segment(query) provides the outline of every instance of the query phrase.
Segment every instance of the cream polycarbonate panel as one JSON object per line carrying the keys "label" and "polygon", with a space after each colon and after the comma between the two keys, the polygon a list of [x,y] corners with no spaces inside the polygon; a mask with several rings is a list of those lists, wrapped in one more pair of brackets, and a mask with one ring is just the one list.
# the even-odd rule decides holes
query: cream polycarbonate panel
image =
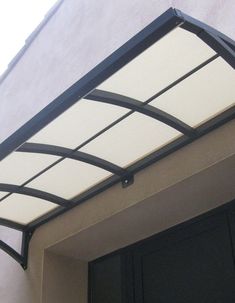
{"label": "cream polycarbonate panel", "polygon": [[99,86],[98,89],[116,93],[137,99],[140,101],[144,101],[155,94],[186,73],[211,57],[216,53],[195,35],[181,28],[177,28],[164,37],[146,50]]}
{"label": "cream polycarbonate panel", "polygon": [[153,151],[168,143],[180,135],[180,133],[174,129],[156,120],[138,113],[135,113],[130,116],[119,123],[81,149],[83,151],[105,159],[123,167],[124,167],[147,155]]}
{"label": "cream polycarbonate panel", "polygon": [[44,128],[30,139],[29,142],[49,144],[61,146],[73,149],[75,148],[95,134],[117,119],[128,111],[128,110],[120,107],[87,100],[84,99],[79,101],[74,105]]}
{"label": "cream polycarbonate panel", "polygon": [[167,112],[188,124],[194,127],[212,118],[230,107],[235,105],[235,70],[220,57],[203,68],[168,91],[152,102],[150,104],[159,108]]}
{"label": "cream polycarbonate panel", "polygon": [[4,196],[8,194],[8,192],[1,192],[0,190],[0,199],[4,197]]}
{"label": "cream polycarbonate panel", "polygon": [[68,199],[72,198],[110,176],[111,173],[99,168],[92,165],[88,164],[82,162],[69,159],[65,159],[49,170],[28,184],[27,186],[46,191],[64,198]]}
{"label": "cream polycarbonate panel", "polygon": [[41,199],[24,195],[18,194],[12,194],[7,198],[0,203],[0,218],[11,220],[15,222],[23,224],[27,224],[59,206],[57,205]]}
{"label": "cream polycarbonate panel", "polygon": [[19,152],[14,152],[0,162],[0,183],[8,183],[13,184],[20,185],[45,168],[54,162],[58,159],[58,157],[49,155]]}

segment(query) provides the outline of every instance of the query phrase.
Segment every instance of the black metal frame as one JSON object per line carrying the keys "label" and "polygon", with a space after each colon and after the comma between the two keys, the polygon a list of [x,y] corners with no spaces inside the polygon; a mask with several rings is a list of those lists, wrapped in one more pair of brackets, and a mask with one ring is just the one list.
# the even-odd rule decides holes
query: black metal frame
{"label": "black metal frame", "polygon": [[95,89],[95,90],[84,98],[87,99],[104,103],[111,104],[119,106],[130,109],[133,111],[138,112],[162,122],[169,126],[173,127],[180,132],[190,137],[195,135],[196,131],[195,129],[186,124],[175,117],[155,107],[137,100],[121,95],[100,90]]}
{"label": "black metal frame", "polygon": [[4,241],[0,240],[0,249],[2,250],[10,256],[21,265],[24,270],[28,269],[27,268],[28,257],[28,253],[29,243],[34,231],[22,231],[22,238],[21,253],[19,253],[7,244]]}
{"label": "black metal frame", "polygon": [[[38,198],[49,202],[54,203],[63,207],[66,207],[72,203],[70,201],[50,193],[39,190],[33,188],[25,187],[20,187],[17,185],[10,184],[0,183],[0,191],[4,192],[22,194],[20,195],[25,195]],[[2,199],[3,200],[5,197],[2,198]]]}
{"label": "black metal frame", "polygon": [[[22,250],[21,256],[1,240],[0,247],[10,255],[25,268],[27,267],[28,245],[33,232],[36,228],[72,208],[121,181],[124,187],[132,183],[134,174],[153,163],[206,134],[212,130],[235,118],[235,106],[213,119],[194,129],[172,116],[147,104],[220,56],[235,69],[235,42],[221,33],[206,25],[184,14],[178,10],[171,8],[150,24],[87,74],[59,96],[0,145],[0,161],[13,151],[24,152],[44,153],[63,157],[20,186],[5,184],[0,184],[0,190],[8,189],[10,193],[15,192],[40,197],[60,205],[58,208],[35,220],[26,226],[0,218],[0,224],[23,231]],[[181,77],[147,100],[143,102],[115,94],[94,90],[101,83],[165,35],[178,26],[195,34],[215,51],[216,55],[212,57]],[[133,113],[138,112],[158,120],[185,134],[178,139],[142,159],[125,169],[119,167],[112,163],[79,151],[79,149]],[[42,144],[26,143],[28,139],[82,98],[86,98],[95,101],[118,105],[131,110],[82,144],[73,150],[61,147]],[[65,158],[69,158],[85,162],[107,170],[115,174],[111,177],[69,201],[51,194],[25,187],[29,182],[61,161]],[[6,198],[9,194],[1,199]]]}
{"label": "black metal frame", "polygon": [[53,155],[62,157],[64,159],[66,158],[75,160],[83,162],[103,169],[108,171],[116,175],[123,176],[124,178],[127,174],[128,176],[128,171],[108,161],[92,155],[80,151],[74,150],[76,151],[63,147],[57,146],[44,144],[32,143],[25,143],[25,144],[21,146],[18,150],[15,151],[19,152],[38,153]]}

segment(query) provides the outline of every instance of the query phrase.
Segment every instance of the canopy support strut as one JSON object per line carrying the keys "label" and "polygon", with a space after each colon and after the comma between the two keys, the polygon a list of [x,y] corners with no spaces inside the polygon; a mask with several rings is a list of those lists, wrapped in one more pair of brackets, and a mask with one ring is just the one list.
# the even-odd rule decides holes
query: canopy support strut
{"label": "canopy support strut", "polygon": [[27,268],[28,258],[28,251],[29,243],[33,233],[33,231],[23,231],[22,234],[22,238],[21,253],[19,253],[14,249],[6,243],[4,241],[0,240],[0,249],[2,250],[10,256],[17,262],[21,265],[24,270],[28,269]]}

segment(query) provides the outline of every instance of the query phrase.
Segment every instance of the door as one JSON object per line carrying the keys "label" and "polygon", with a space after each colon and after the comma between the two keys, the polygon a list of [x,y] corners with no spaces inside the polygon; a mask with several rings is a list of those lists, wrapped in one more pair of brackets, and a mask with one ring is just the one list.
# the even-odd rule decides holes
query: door
{"label": "door", "polygon": [[234,267],[230,236],[226,216],[220,215],[193,224],[183,229],[180,229],[160,238],[148,242],[137,248],[134,253],[135,263],[135,285],[136,303],[151,303],[155,302],[164,303],[196,303],[200,302],[211,303],[219,303],[223,302],[230,303],[235,302],[235,282]]}
{"label": "door", "polygon": [[235,279],[234,262],[232,242],[233,226],[235,231],[235,225],[229,225],[228,216],[224,211],[217,215],[203,217],[194,222],[190,222],[173,228],[170,230],[104,257],[90,263],[90,282],[89,286],[90,290],[90,303],[186,303],[223,303],[235,303]]}

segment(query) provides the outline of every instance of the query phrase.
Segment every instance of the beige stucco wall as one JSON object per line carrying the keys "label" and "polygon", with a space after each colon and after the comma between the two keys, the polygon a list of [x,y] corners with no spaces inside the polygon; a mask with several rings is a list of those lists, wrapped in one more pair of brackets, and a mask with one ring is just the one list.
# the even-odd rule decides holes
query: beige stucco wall
{"label": "beige stucco wall", "polygon": [[87,283],[88,269],[87,262],[81,261],[74,259],[61,256],[51,253],[46,253],[44,259],[44,266],[48,270],[44,271],[43,278],[44,291],[42,297],[42,301],[45,303],[50,303],[54,302],[58,303],[73,302],[76,297],[76,302],[86,302],[87,296],[86,290],[87,288]]}
{"label": "beige stucco wall", "polygon": [[[141,205],[157,206],[163,220],[155,220],[158,224],[140,234],[135,235],[136,239],[146,236],[153,230],[161,230],[230,200],[235,197],[232,181],[233,174],[230,169],[234,163],[235,143],[234,137],[235,123],[233,122],[197,141],[142,172],[136,176],[134,185],[124,190],[118,185],[41,228],[36,232],[31,241],[28,270],[24,272],[12,259],[0,251],[0,301],[6,303],[59,302],[56,298],[52,298],[52,290],[55,286],[53,277],[57,277],[58,285],[69,277],[69,268],[76,268],[72,273],[72,283],[58,289],[57,297],[62,298],[67,292],[75,295],[65,302],[77,302],[78,292],[74,291],[75,280],[80,278],[81,288],[85,288],[84,274],[85,270],[85,263],[73,259],[68,261],[66,258],[47,253],[44,259],[44,251],[64,239],[74,236],[111,217],[128,209],[135,213],[130,207]],[[173,6],[217,28],[235,39],[234,13],[235,9],[235,2],[231,0],[220,1],[216,0],[181,0],[176,1],[160,0],[88,0],[66,0],[35,40],[19,62],[0,86],[0,141],[4,139],[88,71],[169,7]],[[171,196],[177,197],[175,189],[184,193],[184,199],[180,208],[171,208],[176,200],[172,201]],[[88,247],[86,251],[77,253],[81,261],[90,252],[88,259],[100,254],[102,249],[95,251]],[[128,243],[127,239],[108,246],[105,252]],[[18,243],[19,239],[14,235],[9,235],[9,240]],[[195,203],[186,203],[191,196],[196,198]],[[227,182],[220,177],[227,173]],[[57,247],[55,251],[63,252],[63,248]],[[215,194],[214,186],[218,189]],[[86,301],[84,296],[81,302]]]}

